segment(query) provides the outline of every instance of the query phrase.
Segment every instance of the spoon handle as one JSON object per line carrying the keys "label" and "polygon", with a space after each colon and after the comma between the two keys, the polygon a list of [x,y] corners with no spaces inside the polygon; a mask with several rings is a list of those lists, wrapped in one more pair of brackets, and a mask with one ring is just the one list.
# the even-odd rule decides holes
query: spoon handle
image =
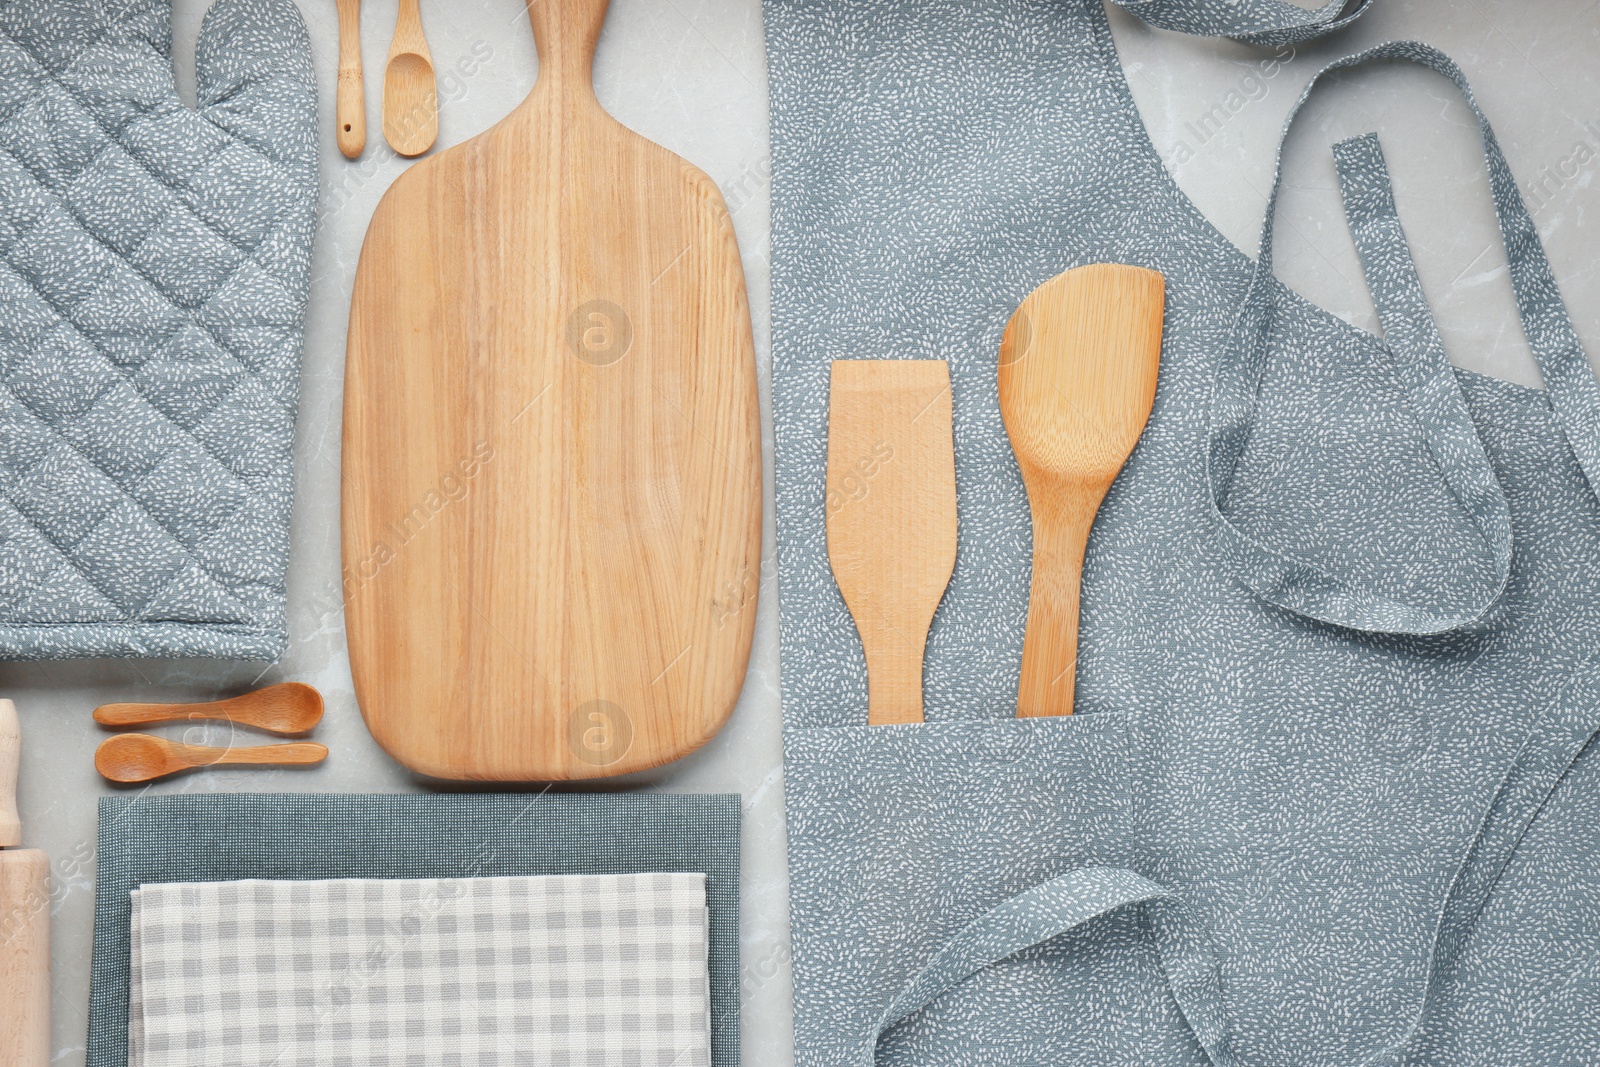
{"label": "spoon handle", "polygon": [[337,0],[339,27],[339,58],[336,117],[338,145],[343,155],[352,160],[359,158],[364,150],[366,141],[366,123],[364,81],[360,34],[360,0]]}
{"label": "spoon handle", "polygon": [[[213,702],[189,704],[127,703],[105,705],[94,711],[96,723],[111,727],[143,726],[167,722],[205,720],[224,721],[292,737],[308,732],[321,719],[322,699],[315,689],[302,683],[290,682],[272,686],[238,697]],[[307,716],[299,711],[305,707],[315,708],[314,714]]]}
{"label": "spoon handle", "polygon": [[1032,500],[1034,548],[1033,571],[1018,698],[1018,716],[1024,718],[1067,716],[1073,713],[1077,662],[1081,580],[1088,539],[1099,504],[1111,486],[1107,485],[1050,486],[1050,501]]}
{"label": "spoon handle", "polygon": [[194,748],[193,757],[199,761],[192,766],[249,765],[265,765],[282,766],[319,764],[327,758],[329,751],[323,744],[309,742],[297,742],[288,744],[234,748]]}
{"label": "spoon handle", "polygon": [[391,58],[395,55],[407,52],[414,52],[427,56],[431,55],[428,48],[421,17],[420,0],[400,0],[396,29],[391,49]]}

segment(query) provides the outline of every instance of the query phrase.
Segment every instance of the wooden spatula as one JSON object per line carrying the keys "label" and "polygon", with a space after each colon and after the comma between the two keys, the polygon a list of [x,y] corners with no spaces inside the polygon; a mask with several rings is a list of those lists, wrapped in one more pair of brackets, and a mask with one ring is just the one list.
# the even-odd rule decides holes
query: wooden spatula
{"label": "wooden spatula", "polygon": [[756,365],[743,273],[731,220],[716,184],[692,165],[621,126],[599,107],[589,79],[606,0],[538,0],[527,5],[540,53],[539,80],[525,104],[483,135],[422,161],[399,177],[375,212],[355,279],[347,354],[343,498],[346,617],[357,697],[373,735],[400,762],[431,777],[526,782],[600,777],[640,770],[683,756],[712,738],[736,705],[749,659],[760,573],[761,461]]}
{"label": "wooden spatula", "polygon": [[869,723],[877,725],[923,722],[923,664],[928,629],[953,573],[957,549],[957,503],[953,443],[953,408],[948,363],[929,360],[834,361],[831,382],[826,523],[830,563],[863,642],[868,671]]}
{"label": "wooden spatula", "polygon": [[1027,297],[1009,324],[1001,346],[999,376],[1001,412],[1026,486],[1032,511],[1034,550],[1032,584],[1018,701],[1019,717],[1063,716],[1072,714],[1077,660],[1080,583],[1087,541],[1101,503],[1138,441],[1150,416],[1158,378],[1164,311],[1164,277],[1157,272],[1132,266],[1105,264],[1078,268],[1050,280]]}

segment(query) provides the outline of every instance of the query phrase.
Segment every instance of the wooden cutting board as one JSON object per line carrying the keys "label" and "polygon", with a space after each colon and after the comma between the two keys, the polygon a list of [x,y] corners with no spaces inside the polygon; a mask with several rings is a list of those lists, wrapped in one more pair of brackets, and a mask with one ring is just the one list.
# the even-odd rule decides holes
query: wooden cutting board
{"label": "wooden cutting board", "polygon": [[347,355],[342,504],[346,617],[356,692],[371,733],[402,764],[432,777],[507,781],[569,780],[628,773],[676,759],[704,744],[726,721],[740,693],[752,641],[760,563],[761,471],[756,373],[748,302],[732,222],[716,185],[697,168],[621,126],[602,111],[591,89],[592,61],[608,0],[539,0],[528,5],[542,66],[534,91],[512,115],[482,135],[409,169],[384,196],[368,231],[355,282]]}

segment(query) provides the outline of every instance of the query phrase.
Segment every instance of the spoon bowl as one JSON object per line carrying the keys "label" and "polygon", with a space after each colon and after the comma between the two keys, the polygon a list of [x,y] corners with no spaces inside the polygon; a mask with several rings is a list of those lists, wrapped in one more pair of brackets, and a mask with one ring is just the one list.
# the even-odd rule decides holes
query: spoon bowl
{"label": "spoon bowl", "polygon": [[385,73],[383,119],[385,136],[392,149],[401,156],[414,157],[427,152],[435,143],[438,133],[438,101],[435,70],[421,22],[419,0],[403,0]]}

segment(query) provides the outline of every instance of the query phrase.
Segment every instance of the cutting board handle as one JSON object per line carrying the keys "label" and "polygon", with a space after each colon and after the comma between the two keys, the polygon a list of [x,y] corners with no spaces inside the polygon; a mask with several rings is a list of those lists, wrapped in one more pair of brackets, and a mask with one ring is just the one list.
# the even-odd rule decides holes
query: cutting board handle
{"label": "cutting board handle", "polygon": [[561,91],[592,97],[593,60],[611,0],[527,0],[527,9],[532,25],[540,63],[540,82],[550,76],[554,87]]}

